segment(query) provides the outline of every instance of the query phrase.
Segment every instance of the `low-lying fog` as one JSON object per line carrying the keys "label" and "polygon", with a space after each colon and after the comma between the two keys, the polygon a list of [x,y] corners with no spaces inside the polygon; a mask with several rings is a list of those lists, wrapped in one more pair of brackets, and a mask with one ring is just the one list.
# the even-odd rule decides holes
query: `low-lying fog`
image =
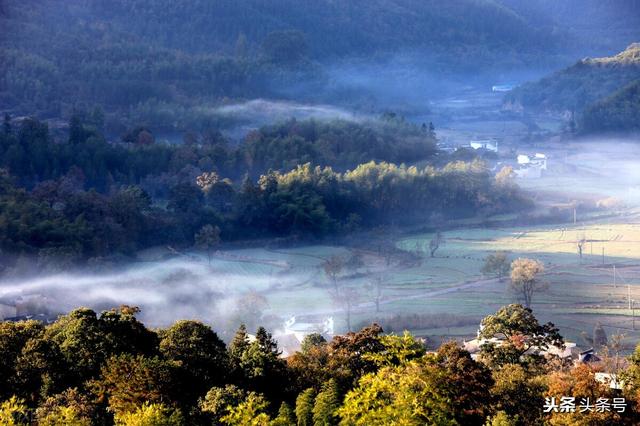
{"label": "low-lying fog", "polygon": [[162,261],[136,263],[115,272],[104,272],[92,274],[60,273],[38,278],[22,279],[5,279],[0,285],[0,301],[8,304],[16,301],[20,304],[27,304],[29,309],[37,311],[45,310],[52,314],[67,312],[82,305],[100,311],[124,304],[141,307],[142,311],[140,318],[150,326],[166,326],[179,319],[197,319],[213,324],[237,319],[236,327],[244,319],[237,318],[253,301],[250,296],[277,286],[287,286],[302,281],[303,277],[292,274],[275,274],[276,268],[266,268],[264,273],[249,274],[224,271],[208,265],[206,259],[196,256],[188,258],[178,258]]}

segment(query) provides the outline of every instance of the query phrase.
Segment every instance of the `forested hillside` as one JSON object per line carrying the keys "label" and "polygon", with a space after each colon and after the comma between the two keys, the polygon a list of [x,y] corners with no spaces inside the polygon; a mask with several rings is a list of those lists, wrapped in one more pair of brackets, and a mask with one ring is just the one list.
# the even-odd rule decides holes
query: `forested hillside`
{"label": "forested hillside", "polygon": [[640,131],[640,79],[619,90],[612,95],[589,106],[585,111],[582,121],[582,128],[586,131],[603,132],[613,132]]}
{"label": "forested hillside", "polygon": [[[0,105],[18,115],[33,114],[47,118],[68,117],[74,107],[91,108],[99,104],[107,113],[107,129],[117,133],[122,122],[185,129],[215,123],[218,118],[208,107],[227,99],[250,98],[273,95],[278,89],[302,82],[307,86],[321,84],[327,78],[322,65],[343,59],[377,58],[409,52],[429,64],[430,69],[444,71],[459,69],[475,72],[488,67],[549,63],[561,49],[561,37],[538,29],[510,9],[487,0],[450,2],[407,0],[387,0],[336,2],[326,0],[265,2],[260,0],[220,1],[117,0],[67,1],[6,0],[0,10],[0,57]],[[313,91],[307,90],[297,96],[311,95]],[[189,117],[190,123],[179,122],[184,117]]]}
{"label": "forested hillside", "polygon": [[[0,134],[0,249],[7,254],[36,254],[43,269],[50,263],[83,263],[89,259],[134,254],[137,250],[162,243],[189,247],[196,243],[199,232],[217,227],[217,237],[226,241],[260,237],[319,238],[390,224],[426,223],[433,214],[461,217],[521,210],[530,203],[508,179],[498,180],[481,162],[461,163],[443,154],[436,157],[435,139],[428,129],[396,121],[368,125],[337,121],[327,123],[292,121],[255,130],[237,147],[231,146],[218,133],[193,134],[181,145],[154,144],[152,133],[143,128],[132,129],[119,144],[108,143],[99,131],[99,114],[73,115],[68,140],[54,141],[45,123],[28,118],[15,128],[7,118]],[[398,163],[424,160],[435,166],[411,167]],[[8,267],[13,261],[4,255],[3,266]]]}
{"label": "forested hillside", "polygon": [[559,0],[555,1],[539,0],[498,0],[501,4],[512,9],[529,22],[534,23],[540,30],[549,32],[553,34],[563,34],[564,42],[572,45],[584,51],[591,51],[599,55],[603,55],[628,44],[634,40],[640,40],[640,1],[636,0]]}
{"label": "forested hillside", "polygon": [[517,88],[505,98],[506,102],[520,104],[525,108],[559,111],[570,111],[579,115],[591,104],[609,96],[626,85],[640,77],[640,44],[634,43],[625,50],[614,56],[598,58],[588,58],[581,60],[574,65],[535,82],[527,83]]}

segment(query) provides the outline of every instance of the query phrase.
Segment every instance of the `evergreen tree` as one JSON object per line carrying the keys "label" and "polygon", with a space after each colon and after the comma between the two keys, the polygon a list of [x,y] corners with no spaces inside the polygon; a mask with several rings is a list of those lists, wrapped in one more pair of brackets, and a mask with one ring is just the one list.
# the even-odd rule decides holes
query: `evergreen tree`
{"label": "evergreen tree", "polygon": [[309,388],[299,394],[296,400],[295,412],[297,419],[297,426],[313,426],[313,409],[315,397],[315,391],[313,388]]}
{"label": "evergreen tree", "polygon": [[280,407],[278,413],[277,417],[270,423],[270,426],[292,426],[296,424],[294,413],[290,407],[287,403],[283,402]]}
{"label": "evergreen tree", "polygon": [[268,333],[264,327],[260,326],[256,332],[256,339],[260,346],[263,351],[267,354],[274,354],[278,356],[281,355],[277,347],[277,343],[272,337],[271,333]]}
{"label": "evergreen tree", "polygon": [[338,424],[338,418],[336,412],[340,405],[340,396],[338,390],[336,381],[332,379],[323,384],[321,391],[316,397],[313,409],[313,422],[314,426],[332,426]]}
{"label": "evergreen tree", "polygon": [[241,324],[236,332],[232,341],[229,346],[229,352],[231,357],[235,362],[241,359],[243,354],[244,354],[249,346],[248,333],[245,324]]}

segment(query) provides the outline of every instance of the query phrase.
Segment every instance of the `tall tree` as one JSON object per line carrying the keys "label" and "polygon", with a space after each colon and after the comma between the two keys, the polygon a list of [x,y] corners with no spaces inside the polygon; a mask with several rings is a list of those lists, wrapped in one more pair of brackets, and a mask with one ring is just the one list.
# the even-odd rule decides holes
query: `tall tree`
{"label": "tall tree", "polygon": [[209,266],[211,263],[211,253],[214,248],[219,245],[220,241],[220,230],[218,226],[213,226],[209,224],[204,226],[195,234],[195,241],[197,245],[201,247],[206,249],[207,253],[208,260]]}
{"label": "tall tree", "polygon": [[544,272],[544,267],[542,263],[534,259],[520,258],[512,262],[511,267],[511,288],[523,300],[525,307],[529,308],[534,294],[536,292],[544,290],[547,286],[539,281],[539,275]]}
{"label": "tall tree", "polygon": [[[489,339],[496,337],[502,340],[499,344],[488,342],[481,346],[482,357],[491,365],[499,366],[505,364],[517,364],[525,362],[530,359],[535,360],[540,358],[535,352],[545,351],[551,346],[564,347],[564,341],[557,328],[552,322],[540,324],[530,309],[518,304],[511,304],[500,309],[494,314],[484,318],[481,323],[480,338]],[[527,359],[523,359],[524,355],[531,350],[535,351],[527,354]]]}
{"label": "tall tree", "polygon": [[300,393],[296,399],[295,413],[297,418],[297,426],[313,426],[313,410],[316,392],[313,388],[309,388],[304,391]]}
{"label": "tall tree", "polygon": [[323,384],[321,390],[316,397],[312,413],[313,413],[313,422],[314,426],[333,426],[338,424],[339,419],[337,415],[337,411],[340,405],[341,400],[336,381],[332,379]]}

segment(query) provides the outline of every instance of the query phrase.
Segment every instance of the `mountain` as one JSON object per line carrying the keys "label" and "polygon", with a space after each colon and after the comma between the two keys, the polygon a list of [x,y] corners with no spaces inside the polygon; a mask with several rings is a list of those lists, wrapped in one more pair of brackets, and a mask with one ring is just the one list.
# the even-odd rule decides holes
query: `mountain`
{"label": "mountain", "polygon": [[508,94],[505,98],[506,104],[520,104],[526,109],[561,111],[570,111],[580,114],[587,106],[608,96],[633,81],[640,78],[640,43],[633,43],[623,51],[613,56],[598,58],[586,58],[567,68],[534,82],[526,83]]}
{"label": "mountain", "polygon": [[544,0],[498,0],[500,4],[513,10],[526,21],[537,26],[542,31],[563,36],[566,47],[572,47],[575,52],[591,52],[590,55],[603,55],[621,48],[633,40],[640,40],[640,0],[556,0],[552,1]]}
{"label": "mountain", "polygon": [[640,80],[637,80],[632,83],[617,91],[613,95],[589,105],[584,112],[582,119],[581,128],[586,132],[592,133],[599,132],[622,132],[627,131],[640,132]]}
{"label": "mountain", "polygon": [[[457,0],[444,2],[436,0],[215,0],[2,0],[0,9],[0,108],[15,115],[36,115],[43,118],[67,118],[73,110],[86,110],[99,106],[104,110],[106,129],[113,133],[141,123],[168,131],[215,127],[225,120],[214,112],[223,101],[273,97],[329,103],[336,101],[326,87],[334,81],[330,71],[348,62],[371,64],[377,72],[383,64],[397,64],[399,58],[412,58],[405,73],[433,79],[453,74],[473,77],[481,74],[498,75],[504,70],[537,67],[551,68],[565,63],[573,35],[558,27],[556,16],[541,9],[534,13],[520,2],[489,0]],[[351,98],[348,87],[340,92]],[[591,1],[588,10],[599,10]]]}

